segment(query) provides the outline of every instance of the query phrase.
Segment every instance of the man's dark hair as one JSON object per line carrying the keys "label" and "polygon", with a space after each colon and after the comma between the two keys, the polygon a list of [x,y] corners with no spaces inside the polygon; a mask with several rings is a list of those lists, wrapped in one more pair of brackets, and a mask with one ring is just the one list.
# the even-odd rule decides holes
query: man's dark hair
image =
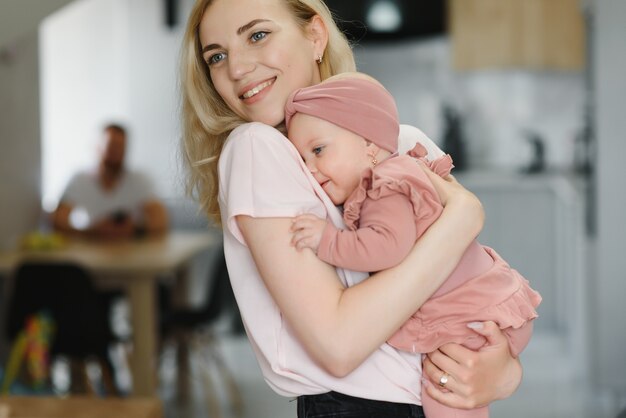
{"label": "man's dark hair", "polygon": [[106,125],[105,125],[103,129],[103,131],[112,130],[116,131],[126,136],[127,136],[127,131],[125,127],[123,125],[115,123],[110,123]]}

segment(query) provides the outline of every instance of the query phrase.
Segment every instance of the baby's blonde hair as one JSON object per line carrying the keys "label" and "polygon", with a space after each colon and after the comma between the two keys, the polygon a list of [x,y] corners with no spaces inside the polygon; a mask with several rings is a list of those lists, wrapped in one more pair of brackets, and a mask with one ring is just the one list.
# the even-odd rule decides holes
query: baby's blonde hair
{"label": "baby's blonde hair", "polygon": [[[245,122],[231,110],[219,95],[212,84],[207,65],[202,56],[199,34],[199,26],[205,12],[214,0],[197,0],[188,19],[181,52],[180,84],[182,99],[181,107],[182,115],[182,154],[187,174],[187,193],[197,199],[203,211],[218,224],[220,224],[220,212],[217,199],[218,187],[218,162],[225,140],[233,129]],[[322,0],[279,0],[284,2],[303,31],[315,15],[320,16],[327,29],[329,38],[319,69],[322,80],[339,73],[355,70],[354,58],[350,44],[337,26],[330,11]],[[311,65],[318,65],[312,60]]]}

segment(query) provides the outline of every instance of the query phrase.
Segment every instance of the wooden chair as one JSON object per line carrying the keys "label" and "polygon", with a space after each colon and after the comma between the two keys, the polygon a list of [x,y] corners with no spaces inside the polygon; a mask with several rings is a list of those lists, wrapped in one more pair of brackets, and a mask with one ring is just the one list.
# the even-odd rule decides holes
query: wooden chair
{"label": "wooden chair", "polygon": [[24,327],[26,318],[39,312],[46,311],[54,322],[54,331],[50,352],[51,356],[64,355],[79,369],[78,376],[82,375],[83,379],[75,386],[78,392],[89,392],[96,389],[90,387],[85,368],[87,359],[97,359],[101,367],[107,391],[116,393],[111,377],[112,369],[108,356],[108,346],[115,339],[109,324],[108,305],[109,295],[95,290],[88,272],[78,265],[65,263],[27,262],[19,265],[14,274],[13,289],[9,296],[9,307],[7,315],[6,330],[9,340],[14,340]]}
{"label": "wooden chair", "polygon": [[178,371],[177,382],[179,399],[189,395],[189,358],[191,353],[195,353],[201,356],[201,373],[206,393],[207,405],[210,417],[219,418],[223,417],[215,385],[212,378],[211,367],[215,367],[219,378],[218,384],[226,389],[231,410],[235,416],[241,416],[243,411],[243,403],[239,388],[232,374],[228,368],[220,350],[219,341],[212,327],[225,311],[230,308],[238,313],[227,270],[223,250],[220,250],[210,274],[210,284],[207,288],[208,294],[204,304],[197,308],[173,308],[167,304],[169,294],[161,295],[161,306],[160,321],[162,340],[175,340],[177,347],[177,365]]}

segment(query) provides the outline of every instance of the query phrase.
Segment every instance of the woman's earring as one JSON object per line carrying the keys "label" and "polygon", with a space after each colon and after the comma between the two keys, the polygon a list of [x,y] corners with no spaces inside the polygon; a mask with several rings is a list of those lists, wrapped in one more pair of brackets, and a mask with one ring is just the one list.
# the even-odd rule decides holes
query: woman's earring
{"label": "woman's earring", "polygon": [[373,166],[376,166],[378,163],[378,161],[375,155],[374,151],[372,151],[367,155],[371,157],[371,162]]}
{"label": "woman's earring", "polygon": [[323,57],[322,55],[318,55],[317,59],[316,60],[317,64],[320,65],[321,65],[323,61]]}

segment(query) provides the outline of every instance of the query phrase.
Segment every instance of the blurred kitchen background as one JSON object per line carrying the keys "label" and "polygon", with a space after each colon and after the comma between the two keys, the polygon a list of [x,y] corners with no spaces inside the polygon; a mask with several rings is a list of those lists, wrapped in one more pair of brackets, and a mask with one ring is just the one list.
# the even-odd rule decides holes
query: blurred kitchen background
{"label": "blurred kitchen background", "polygon": [[[418,126],[455,159],[458,179],[482,199],[488,217],[480,241],[495,248],[539,290],[544,297],[532,342],[522,356],[526,378],[513,398],[493,404],[493,417],[546,417],[613,418],[626,407],[626,259],[622,243],[626,234],[626,172],[621,158],[626,154],[626,8],[625,0],[336,0],[327,2],[354,43],[358,68],[378,78],[397,99],[402,122]],[[0,249],[9,249],[23,234],[40,228],[43,210],[53,210],[71,173],[90,164],[96,134],[104,122],[115,119],[128,124],[131,132],[130,165],[151,175],[170,211],[174,228],[206,228],[206,223],[184,195],[179,146],[177,66],[183,26],[193,0],[0,0]],[[295,417],[295,403],[274,395],[264,383],[245,337],[221,323],[219,345],[241,393],[246,417]],[[200,377],[193,375],[187,404],[171,401],[167,372],[160,392],[168,416],[207,416],[206,393]],[[227,417],[236,415],[219,383],[217,400]],[[202,304],[202,292],[191,290],[192,303]],[[201,356],[190,361],[206,361]]]}

